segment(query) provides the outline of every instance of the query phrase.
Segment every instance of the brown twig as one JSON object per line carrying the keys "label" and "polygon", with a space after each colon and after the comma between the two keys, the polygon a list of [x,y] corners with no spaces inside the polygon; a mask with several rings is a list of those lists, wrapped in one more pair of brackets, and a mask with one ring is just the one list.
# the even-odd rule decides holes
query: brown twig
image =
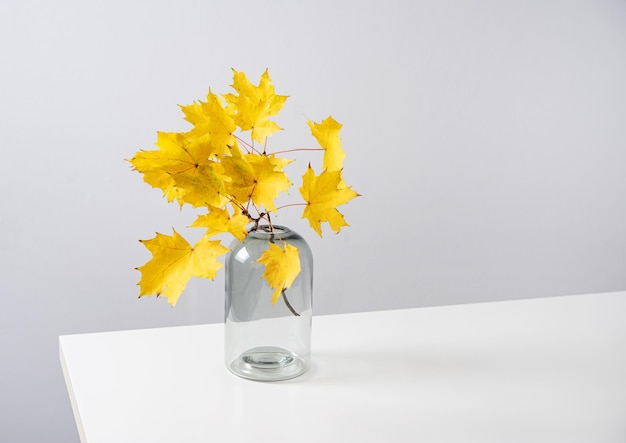
{"label": "brown twig", "polygon": [[300,316],[300,314],[296,312],[288,300],[286,296],[286,290],[284,287],[282,290],[282,297],[287,307],[294,316]]}

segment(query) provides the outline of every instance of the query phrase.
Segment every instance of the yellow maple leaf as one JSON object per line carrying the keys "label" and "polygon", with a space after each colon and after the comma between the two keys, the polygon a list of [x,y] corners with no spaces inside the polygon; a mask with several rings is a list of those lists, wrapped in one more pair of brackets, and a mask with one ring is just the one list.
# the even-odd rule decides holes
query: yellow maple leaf
{"label": "yellow maple leaf", "polygon": [[202,106],[200,102],[195,101],[188,105],[179,105],[179,107],[184,114],[184,119],[190,123],[195,126],[197,123],[202,121],[204,117],[202,110]]}
{"label": "yellow maple leaf", "polygon": [[339,232],[342,226],[349,226],[346,222],[343,216],[336,208],[341,205],[360,195],[349,187],[346,187],[341,176],[341,171],[329,171],[325,170],[317,177],[310,165],[303,176],[303,184],[300,190],[301,195],[306,203],[302,218],[307,218],[312,228],[321,236],[322,235],[321,222],[328,222],[334,231]]}
{"label": "yellow maple leaf", "polygon": [[218,270],[223,266],[216,258],[230,250],[222,245],[219,240],[212,241],[205,237],[199,240],[193,247],[173,229],[173,236],[166,235],[157,233],[155,238],[148,240],[141,241],[152,254],[152,259],[138,269],[142,275],[139,282],[140,290],[140,297],[154,294],[158,296],[162,295],[168,299],[168,303],[174,306],[185,287],[188,280],[192,277],[209,278],[213,280]]}
{"label": "yellow maple leaf", "polygon": [[270,243],[269,249],[265,250],[257,261],[265,265],[265,271],[262,277],[267,280],[270,287],[275,290],[272,297],[272,304],[275,304],[283,290],[290,287],[293,282],[301,271],[298,248],[292,245],[286,244],[284,249],[274,243]]}
{"label": "yellow maple leaf", "polygon": [[209,90],[206,102],[195,103],[185,106],[180,106],[185,115],[185,119],[194,125],[194,128],[188,132],[188,137],[194,139],[199,139],[207,141],[214,149],[215,154],[220,155],[228,152],[229,146],[232,146],[235,140],[234,133],[236,129],[235,122],[221,101],[220,97]]}
{"label": "yellow maple leaf", "polygon": [[188,139],[184,134],[174,133],[158,132],[156,144],[159,150],[139,151],[128,161],[132,164],[134,169],[143,174],[145,182],[156,188],[161,189],[170,203],[175,197],[183,205],[182,197],[184,193],[180,188],[176,188],[175,176],[179,174],[194,174],[198,167],[209,162],[209,158],[213,152],[213,148],[205,142],[200,140],[194,141]]}
{"label": "yellow maple leaf", "polygon": [[228,202],[225,185],[228,178],[224,174],[223,166],[218,162],[210,161],[186,173],[174,175],[172,177],[178,189],[182,189],[181,195],[177,197],[179,202],[188,203],[195,207],[208,206],[215,206],[219,207],[223,206]]}
{"label": "yellow maple leaf", "polygon": [[234,110],[234,118],[237,125],[243,131],[251,130],[252,139],[264,144],[265,139],[281,129],[270,117],[277,115],[288,97],[275,94],[274,86],[266,68],[262,75],[258,86],[253,85],[244,73],[233,70],[233,88],[238,94],[225,94],[224,97],[228,104],[228,109]]}
{"label": "yellow maple leaf", "polygon": [[278,159],[274,157],[261,154],[243,154],[237,149],[231,149],[232,155],[221,159],[223,165],[227,175],[231,177],[231,181],[225,184],[227,191],[237,201],[242,204],[251,199],[258,208],[262,206],[268,211],[276,211],[275,200],[280,192],[286,192],[292,184],[283,170],[284,165],[289,162],[284,159]]}
{"label": "yellow maple leaf", "polygon": [[209,206],[209,213],[198,216],[190,227],[203,227],[207,228],[206,237],[212,237],[221,233],[230,233],[236,238],[243,242],[248,232],[246,228],[250,222],[250,218],[242,214],[241,210],[235,206],[232,216],[227,209]]}
{"label": "yellow maple leaf", "polygon": [[324,150],[323,166],[326,170],[331,171],[341,170],[343,166],[343,162],[345,158],[345,153],[341,146],[341,140],[339,136],[339,132],[343,125],[330,116],[320,123],[316,123],[309,120],[308,123],[312,134],[317,140],[320,145]]}
{"label": "yellow maple leaf", "polygon": [[182,207],[183,203],[183,196],[185,192],[183,189],[176,187],[176,183],[172,176],[159,170],[147,170],[143,172],[143,177],[144,181],[152,186],[152,187],[161,189],[168,202],[170,202],[177,200]]}
{"label": "yellow maple leaf", "polygon": [[208,161],[213,149],[209,144],[201,142],[196,142],[189,139],[183,133],[176,133],[158,132],[155,144],[159,149],[158,150],[142,151],[137,152],[133,158],[129,160],[133,165],[135,170],[142,172],[149,170],[159,170],[169,174],[175,174],[188,171]]}

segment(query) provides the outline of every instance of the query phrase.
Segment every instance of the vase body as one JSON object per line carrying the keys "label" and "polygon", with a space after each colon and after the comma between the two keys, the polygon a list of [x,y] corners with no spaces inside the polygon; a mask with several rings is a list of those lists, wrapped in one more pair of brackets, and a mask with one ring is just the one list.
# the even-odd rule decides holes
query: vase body
{"label": "vase body", "polygon": [[[263,381],[274,381],[294,378],[304,373],[310,366],[310,348],[311,340],[313,261],[311,250],[305,240],[295,232],[285,227],[274,225],[271,233],[268,227],[261,227],[249,233],[244,242],[234,241],[226,261],[225,334],[225,364],[230,371],[239,376],[249,379]],[[266,266],[256,261],[269,246],[271,241],[283,247],[283,242],[298,247],[301,271],[290,287],[283,292],[273,305],[272,298],[274,291],[262,277]]]}

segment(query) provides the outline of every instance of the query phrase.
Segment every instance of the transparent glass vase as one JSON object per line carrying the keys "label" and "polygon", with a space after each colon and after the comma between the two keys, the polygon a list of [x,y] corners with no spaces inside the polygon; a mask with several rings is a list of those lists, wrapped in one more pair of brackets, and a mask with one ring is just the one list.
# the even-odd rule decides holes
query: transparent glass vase
{"label": "transparent glass vase", "polygon": [[[275,381],[293,378],[303,374],[310,366],[310,347],[311,341],[313,261],[311,249],[300,235],[286,227],[273,225],[273,231],[267,226],[261,226],[248,234],[244,242],[234,241],[226,261],[225,334],[225,364],[229,370],[240,377],[261,381]],[[301,271],[290,287],[283,291],[274,305],[271,300],[274,291],[262,277],[266,267],[257,261],[272,241],[282,247],[282,241],[298,248]]]}

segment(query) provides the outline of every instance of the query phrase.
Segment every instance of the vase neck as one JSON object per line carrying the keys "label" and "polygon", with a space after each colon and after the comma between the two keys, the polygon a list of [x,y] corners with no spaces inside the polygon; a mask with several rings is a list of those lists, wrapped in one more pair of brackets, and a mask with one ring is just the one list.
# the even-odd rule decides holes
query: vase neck
{"label": "vase neck", "polygon": [[283,226],[277,225],[272,225],[271,227],[267,225],[259,225],[257,229],[249,231],[249,236],[256,237],[254,238],[270,239],[273,237],[277,237],[281,238],[289,236],[293,232],[288,228]]}

